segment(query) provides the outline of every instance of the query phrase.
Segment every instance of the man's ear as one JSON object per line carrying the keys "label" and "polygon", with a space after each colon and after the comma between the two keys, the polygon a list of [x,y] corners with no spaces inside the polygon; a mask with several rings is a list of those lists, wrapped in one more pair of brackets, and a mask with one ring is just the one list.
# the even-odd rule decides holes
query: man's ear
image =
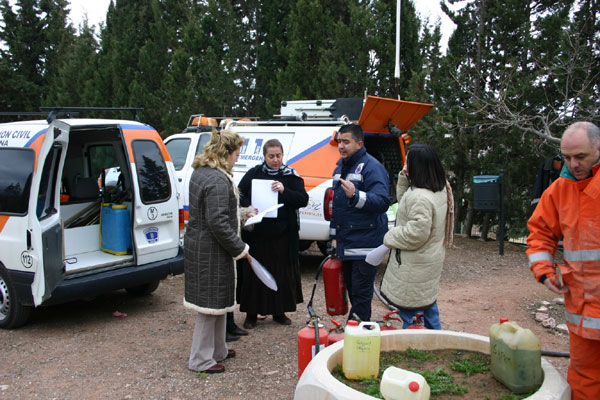
{"label": "man's ear", "polygon": [[363,147],[364,145],[364,141],[359,141],[357,142],[358,146],[359,149]]}

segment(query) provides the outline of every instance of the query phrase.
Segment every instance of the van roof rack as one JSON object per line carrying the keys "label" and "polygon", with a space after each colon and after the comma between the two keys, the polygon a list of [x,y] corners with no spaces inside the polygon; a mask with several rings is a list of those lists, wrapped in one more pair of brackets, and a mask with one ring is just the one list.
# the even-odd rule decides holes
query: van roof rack
{"label": "van roof rack", "polygon": [[[47,116],[48,114],[49,113],[42,111],[38,111],[40,112],[0,112],[0,116],[18,116],[16,117],[25,116]],[[57,115],[64,115],[68,118],[73,118],[71,117],[76,116],[80,113],[78,112],[74,112],[62,111],[57,113]]]}
{"label": "van roof rack", "polygon": [[124,108],[104,107],[73,107],[51,106],[42,106],[39,110],[45,111],[49,111],[47,119],[47,122],[52,123],[50,122],[54,121],[59,113],[64,113],[82,111],[112,111],[116,112],[121,111],[128,111],[133,113],[134,121],[141,122],[139,117],[138,112],[144,111],[144,108],[136,108],[128,107]]}

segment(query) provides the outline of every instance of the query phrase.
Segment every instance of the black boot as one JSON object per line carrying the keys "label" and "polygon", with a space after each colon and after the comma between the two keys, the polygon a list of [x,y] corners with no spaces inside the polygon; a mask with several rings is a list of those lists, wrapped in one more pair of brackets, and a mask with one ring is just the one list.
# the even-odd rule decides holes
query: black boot
{"label": "black boot", "polygon": [[240,328],[235,324],[234,319],[233,312],[228,312],[227,314],[226,325],[226,332],[230,335],[240,336],[244,336],[248,335],[248,332]]}

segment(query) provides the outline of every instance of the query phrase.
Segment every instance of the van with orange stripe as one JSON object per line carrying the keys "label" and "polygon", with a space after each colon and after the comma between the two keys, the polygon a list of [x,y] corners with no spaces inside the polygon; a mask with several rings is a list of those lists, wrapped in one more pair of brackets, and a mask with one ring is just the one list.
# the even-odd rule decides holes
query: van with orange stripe
{"label": "van with orange stripe", "polygon": [[[26,322],[32,307],[69,301],[123,288],[134,294],[152,293],[167,275],[183,273],[183,255],[179,244],[180,224],[179,200],[172,161],[160,136],[152,127],[136,121],[101,119],[52,119],[48,121],[28,121],[0,124],[0,328],[15,328]],[[108,171],[119,174],[118,179],[105,179]]]}
{"label": "van with orange stripe", "polygon": [[[210,132],[220,119],[220,128],[233,130],[245,138],[245,143],[240,152],[238,160],[233,169],[235,181],[239,182],[244,174],[253,167],[263,162],[262,146],[269,139],[278,139],[283,146],[285,164],[295,169],[304,180],[309,197],[308,205],[300,210],[300,230],[301,248],[305,249],[315,240],[323,253],[326,248],[326,244],[329,239],[329,218],[331,214],[332,174],[339,156],[336,139],[337,131],[341,125],[353,122],[361,125],[365,133],[365,146],[370,154],[376,157],[387,169],[393,182],[402,168],[406,152],[405,147],[410,139],[406,132],[433,107],[428,104],[368,96],[366,100],[359,98],[330,100],[282,101],[280,113],[274,119],[263,121],[252,118],[237,119],[233,118],[210,118],[200,115],[193,115],[183,133],[175,134],[165,139],[166,146],[173,159],[185,215],[189,208],[189,181],[193,170],[191,166],[193,160],[210,138]],[[395,190],[395,182],[389,190]]]}

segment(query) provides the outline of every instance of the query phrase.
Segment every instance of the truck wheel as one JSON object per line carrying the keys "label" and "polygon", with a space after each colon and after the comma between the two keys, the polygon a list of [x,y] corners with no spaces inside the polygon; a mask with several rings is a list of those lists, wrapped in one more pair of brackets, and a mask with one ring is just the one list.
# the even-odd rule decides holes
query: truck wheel
{"label": "truck wheel", "polygon": [[299,243],[299,250],[301,251],[305,251],[309,249],[312,243],[312,241],[306,240],[300,240]]}
{"label": "truck wheel", "polygon": [[322,255],[327,256],[328,254],[327,249],[328,241],[317,241],[317,244],[319,249],[322,254]]}
{"label": "truck wheel", "polygon": [[5,329],[10,329],[17,328],[25,324],[27,321],[31,312],[32,307],[22,305],[18,298],[16,291],[13,286],[11,281],[5,268],[0,265],[0,328]]}
{"label": "truck wheel", "polygon": [[126,291],[130,294],[136,296],[143,296],[148,295],[154,292],[158,287],[160,283],[160,281],[154,281],[148,283],[137,286],[131,287],[126,288]]}

